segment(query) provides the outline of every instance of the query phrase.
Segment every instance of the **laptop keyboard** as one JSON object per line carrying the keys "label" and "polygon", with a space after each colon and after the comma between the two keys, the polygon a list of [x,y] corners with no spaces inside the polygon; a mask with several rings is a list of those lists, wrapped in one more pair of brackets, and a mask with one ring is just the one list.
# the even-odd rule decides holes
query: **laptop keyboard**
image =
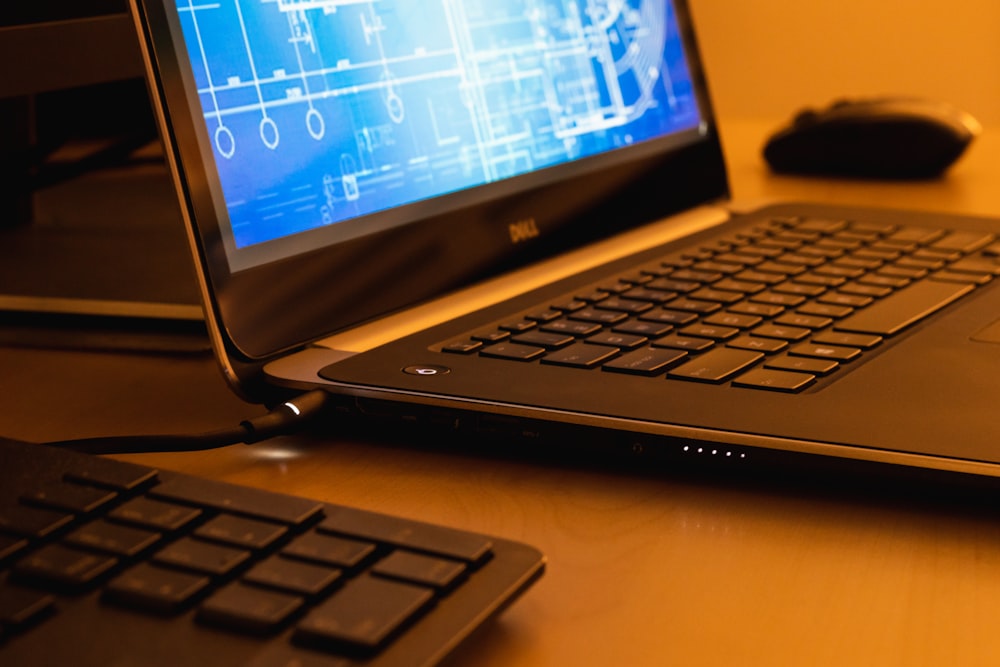
{"label": "laptop keyboard", "polygon": [[543,559],[535,549],[506,540],[380,514],[40,446],[0,444],[0,663],[15,665],[200,664],[273,665],[432,664],[523,590],[542,573]]}
{"label": "laptop keyboard", "polygon": [[443,352],[604,371],[785,392],[800,392],[819,380],[853,365],[897,334],[992,280],[1000,271],[1000,243],[992,233],[805,217],[773,219],[749,229],[665,257],[637,269],[552,300],[441,346]]}

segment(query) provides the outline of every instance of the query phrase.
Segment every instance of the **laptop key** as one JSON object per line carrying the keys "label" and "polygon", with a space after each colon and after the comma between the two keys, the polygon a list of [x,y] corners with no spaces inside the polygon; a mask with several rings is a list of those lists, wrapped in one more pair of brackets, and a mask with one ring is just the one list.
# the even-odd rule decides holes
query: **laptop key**
{"label": "laptop key", "polygon": [[789,345],[786,341],[778,339],[772,339],[749,336],[742,336],[726,343],[727,347],[763,352],[769,354],[775,353],[784,349]]}
{"label": "laptop key", "polygon": [[764,367],[778,370],[784,370],[815,375],[827,375],[840,367],[840,364],[835,360],[804,357],[795,357],[786,355],[767,360],[764,364]]}
{"label": "laptop key", "polygon": [[627,350],[638,348],[648,342],[648,337],[615,332],[611,332],[602,332],[588,338],[584,341],[589,344],[616,347],[620,349]]}
{"label": "laptop key", "polygon": [[815,335],[811,339],[812,342],[826,345],[834,345],[867,349],[873,348],[880,344],[883,340],[881,336],[866,334],[855,334],[831,331]]}
{"label": "laptop key", "polygon": [[480,355],[485,357],[521,361],[530,361],[543,355],[547,351],[543,348],[534,346],[522,345],[515,343],[500,343],[486,348],[480,352]]}
{"label": "laptop key", "polygon": [[734,386],[792,393],[798,392],[806,388],[815,382],[815,376],[803,373],[763,368],[752,370],[732,381]]}
{"label": "laptop key", "polygon": [[606,363],[602,367],[604,371],[649,376],[657,375],[686,358],[688,354],[682,350],[669,349],[647,348],[631,352]]}
{"label": "laptop key", "polygon": [[541,363],[546,364],[585,369],[594,368],[617,355],[619,352],[618,348],[584,343],[577,343],[569,347],[549,354],[542,358]]}
{"label": "laptop key", "polygon": [[570,319],[603,325],[610,325],[619,323],[627,319],[628,315],[622,312],[610,310],[604,310],[588,308],[573,313],[569,315]]}
{"label": "laptop key", "polygon": [[656,338],[667,334],[673,329],[673,325],[660,323],[638,320],[630,320],[614,327],[613,331],[620,333],[630,334],[647,338]]}
{"label": "laptop key", "polygon": [[887,336],[893,335],[952,303],[973,290],[974,286],[970,284],[932,281],[926,281],[913,284],[862,310],[837,323],[834,328],[839,331]]}
{"label": "laptop key", "polygon": [[512,342],[520,344],[549,349],[557,349],[569,345],[576,339],[571,335],[541,331],[531,331],[514,337]]}
{"label": "laptop key", "polygon": [[599,331],[603,328],[598,324],[579,321],[563,320],[559,320],[547,324],[541,327],[542,331],[554,333],[563,333],[574,336],[580,337],[587,336]]}
{"label": "laptop key", "polygon": [[856,358],[861,354],[861,350],[857,348],[809,343],[803,343],[792,348],[789,352],[789,355],[810,357],[822,359],[829,359],[843,362],[850,361]]}
{"label": "laptop key", "polygon": [[685,350],[692,352],[698,352],[707,350],[715,346],[715,342],[711,339],[688,337],[672,334],[656,340],[652,343],[653,347],[658,347]]}
{"label": "laptop key", "polygon": [[721,347],[709,351],[677,367],[668,373],[668,377],[702,382],[721,383],[764,358],[764,353]]}
{"label": "laptop key", "polygon": [[956,250],[964,254],[976,251],[983,247],[992,243],[996,236],[988,232],[957,231],[950,232],[945,236],[932,243],[930,247],[933,250]]}

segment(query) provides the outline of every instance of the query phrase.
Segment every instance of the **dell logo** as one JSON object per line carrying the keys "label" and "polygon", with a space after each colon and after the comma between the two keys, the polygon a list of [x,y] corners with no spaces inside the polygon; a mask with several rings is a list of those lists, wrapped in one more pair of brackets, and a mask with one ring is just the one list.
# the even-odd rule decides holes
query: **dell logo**
{"label": "dell logo", "polygon": [[540,231],[535,218],[527,218],[508,225],[508,230],[512,243],[516,244],[530,240],[539,236]]}

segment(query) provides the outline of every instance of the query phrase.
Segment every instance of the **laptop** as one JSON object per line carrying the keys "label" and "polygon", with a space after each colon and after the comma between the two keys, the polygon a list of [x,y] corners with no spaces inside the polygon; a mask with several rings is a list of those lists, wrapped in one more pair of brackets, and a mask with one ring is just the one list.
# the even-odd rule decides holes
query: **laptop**
{"label": "laptop", "polygon": [[219,362],[234,388],[251,401],[270,402],[291,392],[323,387],[353,411],[373,417],[599,449],[612,456],[715,460],[726,465],[775,461],[857,462],[994,477],[1000,474],[1000,426],[995,416],[1000,380],[999,220],[791,203],[740,213],[730,210],[726,167],[686,0],[571,1],[405,0],[132,0],[153,94],[195,258],[208,322]]}

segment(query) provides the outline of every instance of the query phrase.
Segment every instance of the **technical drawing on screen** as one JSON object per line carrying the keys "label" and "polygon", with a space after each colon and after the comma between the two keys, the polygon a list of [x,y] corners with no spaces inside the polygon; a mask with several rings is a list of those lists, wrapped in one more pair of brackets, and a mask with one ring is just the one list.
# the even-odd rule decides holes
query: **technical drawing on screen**
{"label": "technical drawing on screen", "polygon": [[[515,178],[530,174],[536,183],[566,176],[566,169],[587,169],[587,158],[611,159],[616,148],[669,138],[678,141],[704,130],[671,3],[658,0],[318,0],[175,0],[206,133],[204,152],[215,167],[229,222],[225,234],[229,253],[333,224],[342,240],[413,220],[402,207],[437,196],[459,206],[471,198],[510,193]],[[495,189],[473,188],[492,183]]]}

